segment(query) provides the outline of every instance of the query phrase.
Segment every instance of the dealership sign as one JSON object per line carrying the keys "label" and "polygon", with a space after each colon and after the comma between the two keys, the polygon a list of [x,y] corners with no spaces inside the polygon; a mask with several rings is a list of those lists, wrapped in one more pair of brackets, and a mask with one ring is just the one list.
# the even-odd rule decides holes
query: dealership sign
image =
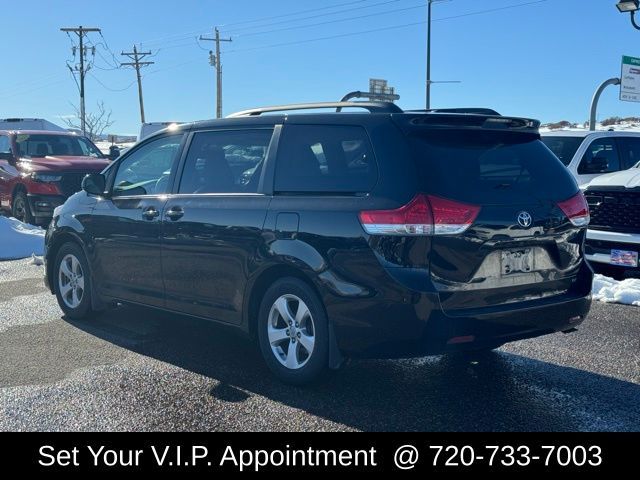
{"label": "dealership sign", "polygon": [[640,58],[631,57],[627,56],[623,56],[622,65],[620,99],[624,101],[640,102]]}

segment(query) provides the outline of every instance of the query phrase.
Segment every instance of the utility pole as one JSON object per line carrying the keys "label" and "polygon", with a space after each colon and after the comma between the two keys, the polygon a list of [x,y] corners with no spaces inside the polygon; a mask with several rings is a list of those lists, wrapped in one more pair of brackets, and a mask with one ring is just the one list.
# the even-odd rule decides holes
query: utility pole
{"label": "utility pole", "polygon": [[80,62],[78,67],[75,68],[79,73],[80,79],[80,83],[79,87],[80,91],[80,105],[81,129],[84,136],[86,134],[85,111],[85,75],[90,67],[85,69],[85,60],[86,50],[84,44],[84,38],[86,33],[95,32],[100,32],[100,28],[85,28],[81,26],[77,27],[67,27],[59,29],[63,32],[78,34],[79,42]]}
{"label": "utility pole", "polygon": [[224,39],[220,38],[220,30],[216,27],[214,31],[216,36],[213,38],[207,38],[200,35],[200,41],[214,41],[216,44],[216,51],[215,56],[211,50],[210,53],[210,63],[216,70],[217,97],[216,110],[216,117],[221,119],[223,110],[222,105],[223,98],[222,93],[222,72],[221,51],[220,42],[232,42],[232,38]]}
{"label": "utility pole", "polygon": [[133,47],[133,52],[121,52],[121,55],[129,57],[133,62],[129,62],[121,63],[121,66],[133,66],[136,70],[138,89],[139,103],[140,107],[141,123],[145,124],[145,117],[142,87],[140,69],[141,67],[154,64],[155,62],[148,61],[142,62],[141,60],[147,56],[151,55],[151,52],[138,52],[135,44]]}

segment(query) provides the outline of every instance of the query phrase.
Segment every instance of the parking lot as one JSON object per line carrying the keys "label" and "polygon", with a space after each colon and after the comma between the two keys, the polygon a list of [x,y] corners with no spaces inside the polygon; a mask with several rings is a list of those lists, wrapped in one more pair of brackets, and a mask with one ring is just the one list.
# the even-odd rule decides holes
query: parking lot
{"label": "parking lot", "polygon": [[273,380],[253,345],[232,332],[204,322],[138,308],[122,307],[83,324],[64,320],[54,299],[42,284],[42,268],[24,260],[0,263],[0,430],[202,430],[231,431],[410,430],[511,431],[640,430],[640,308],[595,303],[590,317],[577,333],[524,341],[504,347],[499,352],[473,361],[443,357],[397,361],[355,361],[319,384],[305,389],[285,386]]}

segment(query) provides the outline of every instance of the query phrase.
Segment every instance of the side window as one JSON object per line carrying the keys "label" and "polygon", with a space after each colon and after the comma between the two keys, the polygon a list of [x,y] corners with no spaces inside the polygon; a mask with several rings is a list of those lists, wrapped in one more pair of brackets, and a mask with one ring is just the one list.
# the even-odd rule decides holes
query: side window
{"label": "side window", "polygon": [[370,191],[377,181],[378,171],[371,144],[363,127],[347,126],[329,126],[289,125],[285,127],[279,150],[276,167],[275,190],[279,192],[314,192],[357,193]]}
{"label": "side window", "polygon": [[11,153],[11,149],[9,139],[6,135],[0,135],[0,153]]}
{"label": "side window", "polygon": [[183,135],[171,135],[153,141],[134,151],[120,162],[114,179],[112,196],[151,195],[169,193],[169,178],[174,167],[174,162],[182,140]]}
{"label": "side window", "polygon": [[625,169],[631,168],[640,162],[640,138],[632,137],[619,137],[618,142],[620,147],[620,151],[622,163],[622,168]]}
{"label": "side window", "polygon": [[615,172],[619,171],[621,168],[617,145],[615,139],[611,138],[596,139],[590,144],[578,168],[578,174],[593,174]]}
{"label": "side window", "polygon": [[258,186],[264,162],[266,158],[273,133],[273,130],[263,130],[212,131],[196,133],[189,149],[178,193],[185,194],[244,193],[254,193],[258,192]]}

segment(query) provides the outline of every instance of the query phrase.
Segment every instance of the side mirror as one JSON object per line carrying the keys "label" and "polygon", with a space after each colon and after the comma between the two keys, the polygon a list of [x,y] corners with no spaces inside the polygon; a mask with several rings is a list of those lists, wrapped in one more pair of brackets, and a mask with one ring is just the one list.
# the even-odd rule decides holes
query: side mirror
{"label": "side mirror", "polygon": [[112,145],[109,150],[108,159],[112,161],[113,161],[120,157],[121,153],[120,148],[114,145]]}
{"label": "side mirror", "polygon": [[607,173],[609,169],[609,163],[607,158],[599,157],[594,157],[587,161],[584,167],[585,174],[590,174]]}
{"label": "side mirror", "polygon": [[0,152],[0,160],[5,160],[9,162],[10,164],[14,164],[15,162],[15,158],[13,154],[9,152]]}
{"label": "side mirror", "polygon": [[93,173],[85,176],[82,182],[82,189],[86,192],[91,195],[95,195],[100,196],[104,195],[106,187],[106,180],[104,175],[97,173]]}

